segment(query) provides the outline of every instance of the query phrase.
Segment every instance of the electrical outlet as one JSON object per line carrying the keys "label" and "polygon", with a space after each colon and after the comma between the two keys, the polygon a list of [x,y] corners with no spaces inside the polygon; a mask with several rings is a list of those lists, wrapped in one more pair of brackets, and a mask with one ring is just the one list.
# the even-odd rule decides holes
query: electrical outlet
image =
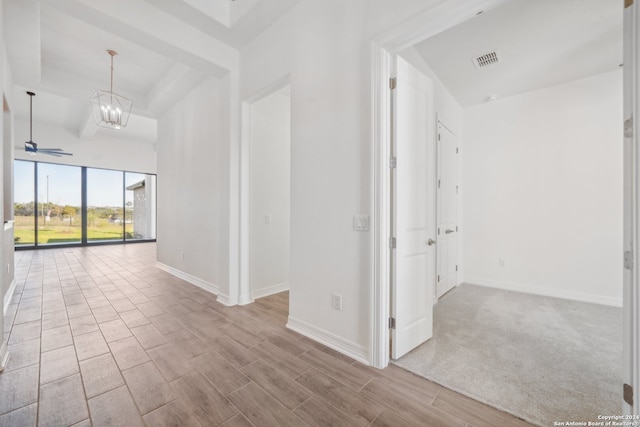
{"label": "electrical outlet", "polygon": [[185,258],[184,251],[181,251],[180,254],[181,260],[184,260]]}
{"label": "electrical outlet", "polygon": [[272,220],[272,219],[271,215],[265,215],[265,224],[271,224]]}
{"label": "electrical outlet", "polygon": [[332,308],[336,310],[342,310],[342,296],[337,294],[332,294]]}
{"label": "electrical outlet", "polygon": [[503,259],[499,259],[499,266],[500,268],[504,268],[505,266],[505,261]]}

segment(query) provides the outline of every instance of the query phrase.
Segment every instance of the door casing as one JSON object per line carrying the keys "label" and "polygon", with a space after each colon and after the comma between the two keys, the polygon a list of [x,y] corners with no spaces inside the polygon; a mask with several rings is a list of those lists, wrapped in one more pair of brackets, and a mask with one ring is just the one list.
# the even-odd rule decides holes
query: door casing
{"label": "door casing", "polygon": [[627,390],[628,385],[632,391],[632,404],[623,400],[623,414],[630,415],[640,413],[640,346],[640,282],[638,272],[640,265],[640,254],[638,248],[640,237],[639,213],[640,209],[640,184],[639,180],[640,150],[638,150],[638,115],[640,111],[638,92],[640,88],[640,56],[637,52],[640,47],[640,7],[635,1],[625,0],[624,18],[624,38],[623,103],[625,135],[623,160],[624,164],[624,220],[623,249],[625,253],[625,263],[623,277],[623,378],[625,386],[619,391]]}
{"label": "door casing", "polygon": [[290,84],[290,75],[286,75],[249,97],[243,100],[241,104],[241,123],[240,150],[240,178],[239,193],[240,199],[239,214],[239,278],[238,305],[245,305],[253,302],[250,274],[251,230],[251,216],[250,212],[251,190],[251,140],[252,107],[254,103],[274,93]]}

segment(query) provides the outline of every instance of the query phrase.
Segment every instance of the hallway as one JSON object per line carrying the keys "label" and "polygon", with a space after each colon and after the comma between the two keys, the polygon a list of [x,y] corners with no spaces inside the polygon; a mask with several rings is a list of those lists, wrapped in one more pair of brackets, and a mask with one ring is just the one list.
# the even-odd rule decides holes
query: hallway
{"label": "hallway", "polygon": [[295,426],[314,425],[337,426],[524,426],[528,424],[397,368],[372,369],[287,329],[288,293],[275,294],[243,307],[225,307],[212,295],[155,267],[156,247],[153,243],[140,244],[16,252],[17,287],[5,318],[5,338],[9,341],[10,361],[0,377],[0,426],[103,426],[108,425],[145,426]]}

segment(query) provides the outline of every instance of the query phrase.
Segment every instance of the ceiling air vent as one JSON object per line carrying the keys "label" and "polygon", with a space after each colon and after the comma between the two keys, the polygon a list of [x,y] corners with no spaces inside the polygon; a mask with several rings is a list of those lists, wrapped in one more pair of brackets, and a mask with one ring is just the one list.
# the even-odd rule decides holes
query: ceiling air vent
{"label": "ceiling air vent", "polygon": [[497,51],[493,51],[473,58],[473,62],[476,68],[483,68],[488,66],[499,62],[499,56]]}

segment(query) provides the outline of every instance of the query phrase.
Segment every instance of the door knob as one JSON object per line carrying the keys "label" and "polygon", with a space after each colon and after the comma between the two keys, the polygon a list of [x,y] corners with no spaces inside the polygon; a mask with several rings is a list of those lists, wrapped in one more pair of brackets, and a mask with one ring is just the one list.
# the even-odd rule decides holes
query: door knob
{"label": "door knob", "polygon": [[427,245],[429,245],[430,246],[436,244],[436,241],[430,238],[429,240],[428,238]]}
{"label": "door knob", "polygon": [[454,230],[450,229],[448,229],[444,231],[446,232],[444,233],[449,234],[454,232]]}

